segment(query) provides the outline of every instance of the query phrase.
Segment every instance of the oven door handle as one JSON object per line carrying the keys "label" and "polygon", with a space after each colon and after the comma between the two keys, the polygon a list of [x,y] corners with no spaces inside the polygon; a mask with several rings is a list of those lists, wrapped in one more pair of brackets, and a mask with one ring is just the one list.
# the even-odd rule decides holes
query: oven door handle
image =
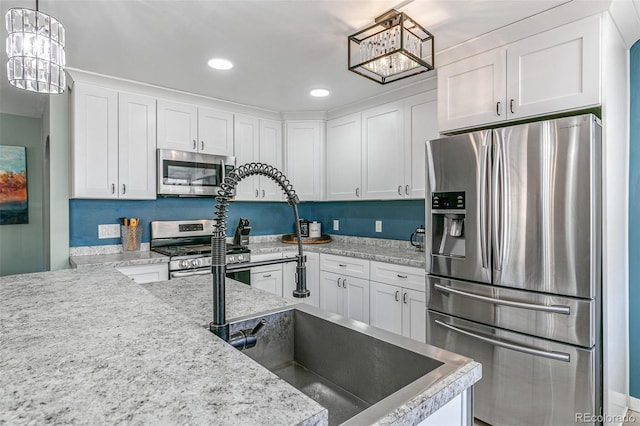
{"label": "oven door handle", "polygon": [[211,274],[211,269],[207,268],[209,269],[205,269],[194,271],[181,271],[171,272],[170,277],[173,278],[179,278],[192,276],[203,275]]}
{"label": "oven door handle", "polygon": [[459,328],[436,319],[435,323],[450,330],[479,340],[492,345],[512,350],[521,352],[526,354],[548,358],[554,360],[566,362],[570,362],[570,355],[562,352],[550,352],[535,348],[523,346],[516,344],[495,339],[479,335],[463,329]]}

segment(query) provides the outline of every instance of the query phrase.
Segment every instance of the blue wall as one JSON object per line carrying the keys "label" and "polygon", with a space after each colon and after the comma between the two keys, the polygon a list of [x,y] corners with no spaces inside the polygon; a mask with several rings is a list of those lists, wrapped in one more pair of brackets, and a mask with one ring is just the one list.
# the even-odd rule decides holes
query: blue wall
{"label": "blue wall", "polygon": [[[156,200],[142,201],[116,200],[70,200],[70,247],[116,244],[120,244],[120,238],[98,240],[98,224],[119,224],[119,217],[137,217],[141,219],[144,232],[142,238],[143,243],[149,241],[149,222],[153,220],[180,220],[213,218],[214,200],[201,198],[160,198]],[[323,233],[407,240],[416,227],[424,223],[424,200],[410,200],[408,201],[308,202],[299,204],[299,214],[302,219],[321,221]],[[232,202],[229,209],[228,234],[231,236],[240,217],[246,217],[251,221],[252,229],[251,235],[265,235],[294,233],[294,222],[291,207],[285,202]],[[383,233],[375,233],[375,220],[383,220]],[[340,231],[332,231],[332,222],[335,218],[340,221]]]}
{"label": "blue wall", "polygon": [[629,218],[629,257],[630,261],[629,276],[629,304],[630,386],[630,395],[635,398],[640,398],[640,133],[640,41],[633,45],[630,52],[630,161],[629,167],[630,171],[630,188],[629,201],[630,205]]}

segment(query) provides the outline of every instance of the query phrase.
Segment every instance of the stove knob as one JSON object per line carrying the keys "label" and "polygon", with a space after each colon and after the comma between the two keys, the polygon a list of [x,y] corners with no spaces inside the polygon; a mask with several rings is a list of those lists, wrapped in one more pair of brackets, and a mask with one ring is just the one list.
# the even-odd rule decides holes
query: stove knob
{"label": "stove knob", "polygon": [[238,256],[238,262],[242,262],[245,261],[245,256],[241,254],[239,255]]}
{"label": "stove knob", "polygon": [[232,255],[230,255],[229,257],[228,255],[227,263],[235,263],[236,261],[236,257]]}
{"label": "stove knob", "polygon": [[189,266],[190,265],[188,260],[182,260],[179,262],[179,266],[182,268],[188,268]]}
{"label": "stove knob", "polygon": [[195,268],[199,266],[199,260],[197,259],[192,259],[191,262],[191,266]]}

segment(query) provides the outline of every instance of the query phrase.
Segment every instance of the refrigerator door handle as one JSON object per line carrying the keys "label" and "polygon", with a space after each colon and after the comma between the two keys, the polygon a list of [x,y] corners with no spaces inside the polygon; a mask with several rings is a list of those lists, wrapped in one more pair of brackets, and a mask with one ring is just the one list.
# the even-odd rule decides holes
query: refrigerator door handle
{"label": "refrigerator door handle", "polygon": [[514,301],[503,299],[498,299],[456,289],[438,284],[434,284],[434,288],[443,292],[451,293],[476,300],[501,305],[525,309],[541,311],[549,313],[554,313],[566,315],[571,315],[570,306],[558,305],[554,305],[550,306],[531,303]]}
{"label": "refrigerator door handle", "polygon": [[[490,146],[488,143],[483,145],[482,149],[483,149],[481,169],[480,196],[480,236],[482,268],[489,268],[489,253],[489,240],[487,230],[488,205],[487,200],[488,196],[487,192],[489,186],[487,182],[490,176],[489,171],[489,158]],[[487,138],[491,134],[487,134]]]}
{"label": "refrigerator door handle", "polygon": [[503,230],[502,232],[503,219],[501,216],[502,211],[501,209],[503,202],[502,198],[503,194],[502,181],[502,170],[503,165],[502,146],[500,135],[497,131],[493,132],[495,142],[494,147],[494,158],[492,174],[492,241],[495,252],[494,255],[494,266],[497,271],[501,271],[503,258],[502,248],[502,238]]}
{"label": "refrigerator door handle", "polygon": [[538,349],[532,347],[528,347],[479,335],[463,329],[448,324],[436,319],[433,321],[437,324],[455,332],[474,338],[492,345],[524,353],[531,355],[548,358],[554,360],[566,362],[570,362],[570,355],[562,352],[551,352]]}

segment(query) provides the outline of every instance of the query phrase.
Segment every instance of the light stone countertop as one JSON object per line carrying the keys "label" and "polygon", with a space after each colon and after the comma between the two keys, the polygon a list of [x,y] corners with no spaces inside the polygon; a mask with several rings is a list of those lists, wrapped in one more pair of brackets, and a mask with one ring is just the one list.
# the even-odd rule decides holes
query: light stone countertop
{"label": "light stone countertop", "polygon": [[[139,285],[115,270],[113,266],[94,266],[70,270],[0,277],[0,424],[67,424],[71,423],[94,424],[115,423],[138,424],[281,424],[322,425],[327,423],[327,410],[210,333],[206,327],[212,316],[211,276],[192,277]],[[481,378],[481,366],[471,361],[381,420],[380,424],[416,424]],[[227,318],[232,319],[296,303],[227,279]]]}
{"label": "light stone countertop", "polygon": [[[112,266],[0,277],[0,424],[214,424],[227,425],[250,424],[326,424],[327,413],[325,409],[203,328],[200,313],[189,316],[189,305],[177,309],[118,272]],[[286,300],[265,293],[255,298],[256,289],[228,280],[229,317],[234,317],[286,305]],[[170,289],[181,285],[180,280],[154,283],[170,292],[167,299],[173,299]],[[211,285],[210,280],[192,280],[189,284],[195,288]]]}

